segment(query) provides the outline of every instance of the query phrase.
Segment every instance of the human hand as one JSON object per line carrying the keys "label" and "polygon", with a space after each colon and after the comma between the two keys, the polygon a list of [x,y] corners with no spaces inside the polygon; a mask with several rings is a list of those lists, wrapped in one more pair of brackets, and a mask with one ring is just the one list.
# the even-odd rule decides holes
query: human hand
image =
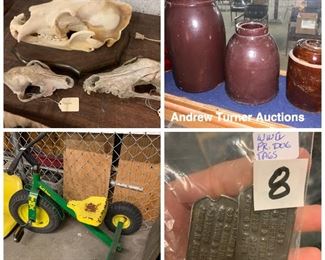
{"label": "human hand", "polygon": [[[199,172],[178,179],[165,185],[165,256],[167,260],[179,260],[187,258],[186,257],[192,204],[201,198],[208,196],[215,199],[221,195],[236,197],[242,189],[252,183],[252,163],[246,158],[242,158],[236,160],[224,162]],[[321,227],[321,208],[318,204],[313,206],[306,206],[297,210],[295,230],[304,232],[319,231]],[[316,248],[301,248],[290,251],[289,260],[320,260],[321,256],[320,251]],[[299,158],[309,158],[309,153],[305,150],[301,148]]]}

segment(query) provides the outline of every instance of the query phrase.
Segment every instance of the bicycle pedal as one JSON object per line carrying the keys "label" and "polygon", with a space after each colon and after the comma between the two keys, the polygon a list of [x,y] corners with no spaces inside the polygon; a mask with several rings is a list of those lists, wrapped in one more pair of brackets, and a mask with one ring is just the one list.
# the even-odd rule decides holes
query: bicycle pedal
{"label": "bicycle pedal", "polygon": [[20,226],[19,226],[15,232],[14,235],[14,242],[19,243],[24,235],[24,227]]}
{"label": "bicycle pedal", "polygon": [[239,195],[239,219],[236,248],[236,260],[287,260],[294,226],[296,209],[295,208],[275,209],[270,210],[254,211],[253,188],[252,186]]}
{"label": "bicycle pedal", "polygon": [[237,231],[238,215],[238,202],[234,199],[222,196],[216,200],[213,200],[209,198],[203,198],[195,203],[192,209],[192,215],[187,254],[187,260],[195,260],[199,259],[204,260],[228,260],[233,259],[235,252],[236,235]]}

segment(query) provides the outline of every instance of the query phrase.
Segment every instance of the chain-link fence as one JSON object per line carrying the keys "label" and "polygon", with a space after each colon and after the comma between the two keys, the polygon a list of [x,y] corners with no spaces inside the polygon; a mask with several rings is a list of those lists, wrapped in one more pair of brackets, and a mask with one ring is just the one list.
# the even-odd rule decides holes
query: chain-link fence
{"label": "chain-link fence", "polygon": [[[160,136],[147,134],[87,133],[48,133],[45,137],[32,147],[28,153],[36,159],[40,166],[41,179],[45,181],[54,189],[68,200],[81,200],[91,196],[108,196],[109,203],[117,201],[126,201],[132,203],[139,208],[143,216],[145,223],[149,224],[159,217],[160,207]],[[4,133],[4,161],[6,169],[20,149],[37,137],[39,133],[18,132],[20,133]],[[31,165],[23,158],[17,167],[16,172],[26,184],[31,181],[32,173]]]}

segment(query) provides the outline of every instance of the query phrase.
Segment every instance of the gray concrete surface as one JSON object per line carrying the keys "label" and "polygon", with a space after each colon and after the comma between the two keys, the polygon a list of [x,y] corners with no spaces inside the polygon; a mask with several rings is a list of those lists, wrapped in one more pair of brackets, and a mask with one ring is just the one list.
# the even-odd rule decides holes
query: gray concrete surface
{"label": "gray concrete surface", "polygon": [[[39,234],[30,232],[26,230],[23,238],[20,243],[14,243],[12,235],[4,240],[4,260],[59,260],[72,260],[76,259],[81,260],[105,260],[108,254],[109,250],[103,243],[91,234],[89,232],[83,225],[71,219],[67,219],[57,232],[49,234]],[[143,251],[147,241],[147,237],[149,232],[149,228],[144,228],[130,236],[123,236],[121,241],[124,248],[123,252],[116,254],[116,260],[138,260],[142,259]],[[105,227],[102,228],[109,233]]]}

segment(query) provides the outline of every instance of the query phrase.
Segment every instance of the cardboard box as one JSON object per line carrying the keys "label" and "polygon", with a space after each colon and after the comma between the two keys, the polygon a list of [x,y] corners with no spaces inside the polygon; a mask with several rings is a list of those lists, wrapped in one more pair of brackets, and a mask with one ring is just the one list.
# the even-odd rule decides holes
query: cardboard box
{"label": "cardboard box", "polygon": [[299,12],[297,18],[296,33],[299,34],[306,34],[315,35],[317,34],[318,22],[318,14],[316,13],[307,13]]}

